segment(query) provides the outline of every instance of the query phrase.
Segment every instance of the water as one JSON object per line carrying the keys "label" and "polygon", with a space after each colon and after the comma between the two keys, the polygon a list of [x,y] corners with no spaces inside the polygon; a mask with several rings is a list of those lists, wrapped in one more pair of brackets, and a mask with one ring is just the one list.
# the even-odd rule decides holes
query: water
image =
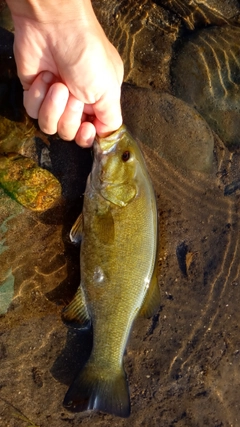
{"label": "water", "polygon": [[[236,2],[181,2],[182,9],[177,1],[142,1],[136,8],[136,1],[105,2],[93,2],[108,35],[118,47],[126,63],[126,79],[122,99],[124,121],[140,141],[155,188],[159,214],[160,252],[159,259],[162,302],[158,313],[151,320],[137,319],[132,332],[125,357],[125,365],[129,380],[132,409],[131,418],[124,420],[103,414],[73,414],[62,408],[62,401],[70,383],[89,355],[92,337],[82,332],[67,329],[61,321],[61,310],[72,297],[79,283],[79,249],[69,242],[69,231],[81,208],[83,191],[91,164],[91,152],[52,137],[47,147],[42,134],[38,132],[36,141],[29,121],[25,126],[20,103],[14,114],[21,112],[21,133],[15,116],[7,130],[17,151],[28,155],[53,172],[62,184],[63,196],[58,206],[44,213],[33,213],[20,205],[0,190],[0,292],[1,310],[7,313],[1,315],[0,364],[0,425],[18,427],[32,425],[44,427],[85,426],[157,426],[166,427],[239,426],[240,359],[239,270],[239,176],[240,164],[238,130],[239,91],[238,38],[231,35],[238,30],[239,7]],[[7,80],[2,69],[0,87],[14,93],[13,81]],[[14,139],[15,128],[19,136]]]}

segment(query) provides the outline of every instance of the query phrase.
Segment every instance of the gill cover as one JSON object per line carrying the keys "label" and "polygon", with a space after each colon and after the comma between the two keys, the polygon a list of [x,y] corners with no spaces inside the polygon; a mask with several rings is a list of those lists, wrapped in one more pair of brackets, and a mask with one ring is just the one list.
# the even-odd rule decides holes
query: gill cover
{"label": "gill cover", "polygon": [[134,199],[137,193],[137,190],[136,185],[126,184],[121,184],[123,185],[118,185],[116,186],[112,185],[108,185],[107,187],[102,189],[100,192],[102,196],[103,197],[110,202],[120,207],[124,207]]}

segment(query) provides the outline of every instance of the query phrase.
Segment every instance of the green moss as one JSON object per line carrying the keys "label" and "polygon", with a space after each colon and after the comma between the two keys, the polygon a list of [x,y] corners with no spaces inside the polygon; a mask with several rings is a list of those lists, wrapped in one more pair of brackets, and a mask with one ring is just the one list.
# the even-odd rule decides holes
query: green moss
{"label": "green moss", "polygon": [[33,160],[16,154],[11,154],[7,156],[0,156],[0,185],[8,195],[27,208],[36,211],[44,211],[52,207],[59,199],[61,195],[61,187],[59,181],[48,171],[39,167]]}

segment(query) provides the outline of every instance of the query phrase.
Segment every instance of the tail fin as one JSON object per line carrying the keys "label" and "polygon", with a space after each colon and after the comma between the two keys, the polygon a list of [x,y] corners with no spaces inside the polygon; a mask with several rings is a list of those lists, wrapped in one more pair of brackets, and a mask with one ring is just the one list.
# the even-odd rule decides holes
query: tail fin
{"label": "tail fin", "polygon": [[127,378],[123,368],[121,368],[118,372],[113,374],[111,370],[107,370],[102,373],[100,367],[97,371],[96,367],[89,363],[83,369],[70,387],[65,397],[63,404],[68,410],[79,412],[87,410],[97,410],[124,418],[130,416],[130,401]]}

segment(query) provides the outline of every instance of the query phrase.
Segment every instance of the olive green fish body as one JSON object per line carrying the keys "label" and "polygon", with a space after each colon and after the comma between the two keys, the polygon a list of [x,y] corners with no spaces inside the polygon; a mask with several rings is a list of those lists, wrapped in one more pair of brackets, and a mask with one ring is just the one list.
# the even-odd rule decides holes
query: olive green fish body
{"label": "olive green fish body", "polygon": [[[87,305],[92,321],[94,333],[94,355],[105,360],[110,359],[113,364],[120,366],[127,339],[133,321],[142,304],[151,279],[155,260],[155,248],[152,242],[154,230],[144,224],[144,219],[151,226],[151,220],[147,217],[148,213],[141,202],[141,198],[134,200],[124,208],[108,205],[109,213],[97,214],[93,219],[85,209],[84,213],[85,223],[90,236],[85,240],[83,236],[81,255],[82,259],[82,285],[84,289]],[[107,224],[109,219],[109,228],[113,226],[114,242],[104,242],[104,233],[108,233]],[[93,208],[99,196],[95,194],[94,198],[89,200],[89,207]],[[105,222],[101,231],[97,234],[98,228],[102,226],[101,221]],[[151,256],[152,262],[148,263]]]}
{"label": "olive green fish body", "polygon": [[81,297],[86,308],[86,318],[91,319],[93,330],[93,348],[89,361],[70,389],[65,399],[65,405],[77,410],[96,409],[122,416],[128,416],[130,412],[129,398],[126,377],[123,368],[123,356],[129,334],[134,320],[141,309],[148,293],[156,262],[157,240],[157,213],[154,194],[141,152],[137,144],[123,126],[120,130],[111,136],[95,143],[95,158],[92,172],[89,177],[84,198],[82,243],[81,248]]}

